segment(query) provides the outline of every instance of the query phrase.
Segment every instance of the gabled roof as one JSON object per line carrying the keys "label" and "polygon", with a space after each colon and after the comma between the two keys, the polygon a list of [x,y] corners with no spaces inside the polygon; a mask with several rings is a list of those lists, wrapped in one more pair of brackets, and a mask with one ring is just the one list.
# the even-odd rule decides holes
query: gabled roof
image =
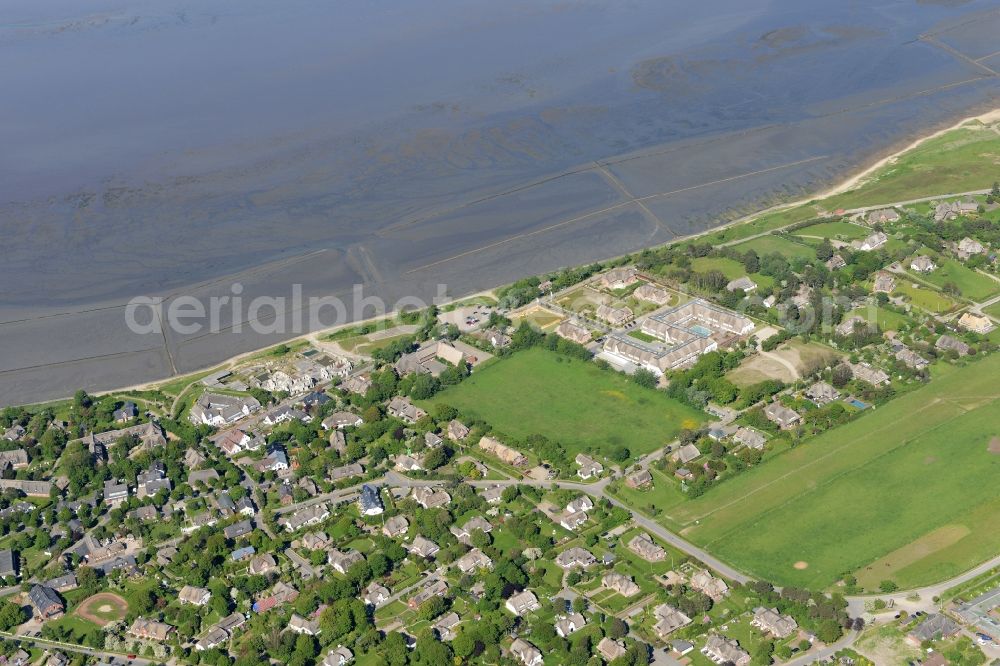
{"label": "gabled roof", "polygon": [[46,585],[33,585],[29,591],[29,598],[33,607],[40,613],[44,613],[53,606],[63,608],[64,606],[62,601],[56,592]]}

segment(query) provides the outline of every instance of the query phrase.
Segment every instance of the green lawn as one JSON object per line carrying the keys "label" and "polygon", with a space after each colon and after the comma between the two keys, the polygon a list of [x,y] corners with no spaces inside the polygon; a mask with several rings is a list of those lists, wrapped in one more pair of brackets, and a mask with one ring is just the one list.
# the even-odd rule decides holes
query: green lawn
{"label": "green lawn", "polygon": [[643,559],[630,550],[627,545],[632,538],[641,533],[649,533],[640,528],[628,530],[615,540],[614,553],[617,559],[614,569],[632,576],[636,582],[646,593],[658,590],[660,583],[655,580],[655,576],[661,576],[690,560],[688,556],[655,536],[650,535],[654,541],[667,552],[667,556],[664,560],[657,562],[649,562]]}
{"label": "green lawn", "polygon": [[494,306],[496,305],[497,301],[493,296],[482,294],[480,295],[457,301],[441,308],[441,311],[445,312],[449,312],[462,307],[466,307],[475,305]]}
{"label": "green lawn", "polygon": [[[733,280],[747,275],[746,270],[742,263],[735,260],[723,257],[700,257],[692,260],[691,267],[695,271],[704,273],[713,270],[717,270],[724,274],[728,280]],[[772,287],[775,281],[772,277],[763,275],[758,273],[754,273],[749,275],[760,287]]]}
{"label": "green lawn", "polygon": [[967,267],[963,264],[953,259],[942,260],[941,265],[933,272],[921,275],[922,279],[941,288],[949,282],[957,285],[963,297],[976,301],[983,301],[1000,290],[1000,283],[989,277]]}
{"label": "green lawn", "polygon": [[338,344],[345,350],[359,354],[370,354],[375,351],[386,347],[395,342],[413,336],[410,334],[405,333],[403,334],[386,337],[373,340],[367,335],[354,336],[338,340]]}
{"label": "green lawn", "polygon": [[848,222],[842,221],[832,221],[830,222],[824,222],[806,227],[792,232],[795,236],[815,237],[833,239],[853,240],[865,238],[872,233],[869,228]]}
{"label": "green lawn", "polygon": [[990,187],[994,178],[983,170],[983,164],[991,164],[1000,150],[1000,136],[991,127],[975,122],[925,142],[877,171],[860,186],[846,193],[825,199],[820,203],[829,209],[875,205],[952,192],[962,192]]}
{"label": "green lawn", "polygon": [[753,249],[761,256],[777,253],[789,258],[796,257],[810,259],[815,259],[816,255],[815,250],[808,245],[775,235],[769,235],[753,239],[733,246],[736,250],[743,252]]}
{"label": "green lawn", "polygon": [[1000,396],[994,379],[1000,370],[1000,354],[955,371],[794,449],[713,489],[701,497],[671,508],[669,524],[689,539],[744,570],[784,585],[827,587],[845,573],[856,572],[869,582],[892,578],[903,588],[930,583],[962,572],[1000,552],[1000,499],[994,489],[1000,476],[1000,455],[987,452],[990,439],[1000,434]]}
{"label": "green lawn", "polygon": [[650,343],[656,342],[659,340],[656,337],[643,332],[637,329],[635,330],[629,331],[628,335],[640,341]]}
{"label": "green lawn", "polygon": [[658,469],[650,468],[653,481],[651,486],[641,489],[633,489],[622,483],[615,494],[630,506],[651,515],[657,516],[657,512],[669,512],[672,507],[684,502],[688,498],[680,489],[679,481],[668,477]]}
{"label": "green lawn", "polygon": [[928,287],[922,286],[903,277],[899,277],[893,295],[903,295],[907,297],[912,305],[926,311],[933,313],[940,313],[948,311],[954,308],[956,304],[952,299]]}
{"label": "green lawn", "polygon": [[79,645],[101,645],[103,638],[102,628],[80,617],[74,613],[70,613],[50,623],[57,632],[65,632],[62,636],[66,640]]}
{"label": "green lawn", "polygon": [[1000,317],[1000,302],[999,302],[984,308],[983,312],[994,317]]}
{"label": "green lawn", "polygon": [[639,387],[621,375],[598,368],[594,363],[564,357],[542,349],[530,349],[501,360],[477,372],[457,386],[449,387],[427,403],[443,403],[456,407],[464,415],[485,419],[500,433],[519,438],[540,434],[563,444],[572,458],[578,452],[586,450],[606,453],[613,447],[626,446],[635,454],[649,452],[672,441],[681,428],[700,425],[706,418],[705,414],[671,399],[661,392]]}
{"label": "green lawn", "polygon": [[898,330],[903,326],[911,322],[905,315],[899,313],[888,309],[875,306],[866,306],[849,312],[843,316],[845,320],[858,315],[870,323],[874,322],[883,330]]}
{"label": "green lawn", "polygon": [[520,317],[515,317],[514,322],[516,326],[522,319],[526,319],[529,323],[542,330],[548,330],[556,327],[565,317],[544,308],[539,308],[531,311]]}
{"label": "green lawn", "polygon": [[817,213],[814,206],[807,204],[763,215],[744,223],[732,226],[698,238],[694,242],[703,243],[707,242],[715,245],[748,237],[752,235],[777,229],[799,222],[805,221],[816,217]]}

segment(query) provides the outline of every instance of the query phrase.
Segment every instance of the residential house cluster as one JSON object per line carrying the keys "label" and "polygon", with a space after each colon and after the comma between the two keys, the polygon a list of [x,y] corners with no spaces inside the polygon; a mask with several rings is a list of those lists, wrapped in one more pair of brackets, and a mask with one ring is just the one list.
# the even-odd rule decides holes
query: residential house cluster
{"label": "residential house cluster", "polygon": [[219,427],[234,423],[252,414],[261,408],[259,401],[249,395],[240,396],[207,392],[198,397],[189,412],[189,419],[196,425],[204,424]]}
{"label": "residential house cluster", "polygon": [[517,467],[522,467],[528,465],[528,460],[526,456],[520,452],[504,444],[497,439],[491,436],[483,436],[479,442],[479,448],[497,458],[505,464]]}

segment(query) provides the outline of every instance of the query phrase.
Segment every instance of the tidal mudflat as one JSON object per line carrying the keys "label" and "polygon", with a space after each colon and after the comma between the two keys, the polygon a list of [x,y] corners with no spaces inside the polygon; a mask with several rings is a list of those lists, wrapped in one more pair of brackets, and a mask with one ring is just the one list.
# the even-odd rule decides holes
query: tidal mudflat
{"label": "tidal mudflat", "polygon": [[0,404],[33,401],[147,381],[202,367],[283,337],[248,333],[136,335],[125,327],[124,304],[133,296],[209,296],[240,282],[248,294],[283,296],[298,282],[306,295],[346,295],[356,283],[392,302],[403,296],[431,297],[442,283],[453,297],[554,268],[604,258],[705,230],[747,212],[823,188],[913,137],[997,103],[999,66],[993,46],[1000,20],[998,3],[885,0],[849,6],[817,0],[727,0],[699,5],[675,0],[568,2],[351,2],[233,0],[90,3],[12,1],[0,21],[0,83],[10,104],[0,105]]}

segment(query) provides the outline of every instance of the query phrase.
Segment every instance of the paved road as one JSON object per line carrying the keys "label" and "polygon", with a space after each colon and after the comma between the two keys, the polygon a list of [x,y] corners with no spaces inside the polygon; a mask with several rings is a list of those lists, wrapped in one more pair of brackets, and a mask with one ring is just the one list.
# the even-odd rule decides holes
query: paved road
{"label": "paved road", "polygon": [[567,481],[499,480],[470,481],[469,484],[477,487],[523,485],[547,488],[554,485],[562,489],[576,490],[598,499],[607,499],[612,505],[623,508],[630,513],[634,522],[644,529],[665,541],[672,546],[696,559],[723,576],[741,583],[746,583],[752,580],[750,577],[730,566],[698,547],[667,529],[606,492],[606,487],[612,479],[607,478],[591,484]]}
{"label": "paved road", "polygon": [[299,570],[304,580],[308,580],[316,577],[317,573],[309,561],[300,555],[292,548],[286,548],[285,554]]}
{"label": "paved road", "polygon": [[331,501],[336,503],[353,500],[360,493],[362,485],[401,487],[414,488],[412,487],[441,485],[446,482],[441,480],[424,480],[410,479],[390,470],[382,477],[314,496],[308,499],[274,510],[274,515],[278,516],[293,512],[314,505]]}
{"label": "paved road", "polygon": [[136,666],[149,666],[158,662],[139,657],[130,660],[125,653],[110,652],[77,645],[37,638],[22,636],[16,636],[7,632],[0,632],[0,637],[12,640],[17,640],[23,643],[42,649],[56,650],[77,653],[99,658],[110,663],[113,659],[118,663]]}
{"label": "paved road", "polygon": [[[1000,294],[999,294],[984,301],[973,303],[973,310],[985,315],[995,321],[1000,321],[1000,318],[995,317],[983,311],[984,309],[999,302],[1000,302]],[[984,271],[977,268],[977,272],[997,282],[1000,282],[1000,277]]]}
{"label": "paved road", "polygon": [[895,592],[890,594],[860,596],[848,597],[849,609],[852,615],[861,615],[864,611],[864,602],[876,599],[892,600],[897,608],[911,613],[919,610],[932,613],[938,607],[933,598],[942,596],[947,590],[966,582],[994,568],[1000,567],[1000,555],[991,559],[959,575],[944,581],[920,588]]}
{"label": "paved road", "polygon": [[[630,513],[634,522],[679,550],[699,560],[719,574],[744,584],[753,579],[728,565],[617,499],[606,493],[606,487],[612,479],[606,478],[594,483],[587,483],[559,480],[504,479],[500,480],[475,480],[465,482],[475,487],[523,485],[544,488],[555,486],[563,489],[574,490],[598,499],[607,499],[615,506],[621,507]],[[425,479],[420,480],[412,479],[391,471],[379,479],[366,482],[374,486],[411,487],[443,485],[446,481]],[[275,511],[275,514],[283,514],[325,501],[338,500],[359,492],[361,484],[320,495]]]}
{"label": "paved road", "polygon": [[988,188],[963,192],[939,194],[912,199],[867,206],[849,209],[846,209],[846,214],[852,214],[861,213],[884,208],[897,207],[901,207],[909,205],[943,199],[948,199],[965,196],[984,195],[991,193],[992,189]]}

